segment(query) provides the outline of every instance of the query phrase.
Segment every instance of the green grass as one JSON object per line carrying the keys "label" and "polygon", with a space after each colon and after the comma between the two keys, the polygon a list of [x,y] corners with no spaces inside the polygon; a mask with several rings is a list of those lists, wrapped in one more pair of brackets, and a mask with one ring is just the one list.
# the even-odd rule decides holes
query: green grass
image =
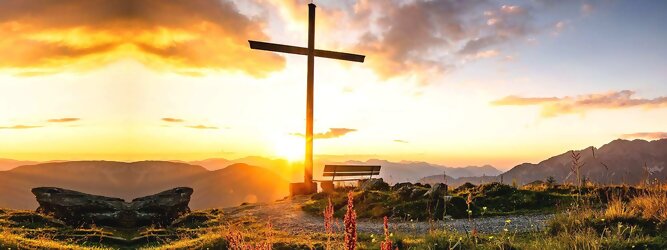
{"label": "green grass", "polygon": [[[569,206],[575,199],[575,195],[570,191],[565,192],[561,189],[531,190],[517,189],[510,186],[496,183],[492,183],[469,189],[450,191],[452,198],[446,203],[442,197],[432,198],[421,195],[417,198],[409,198],[403,197],[396,191],[356,191],[353,195],[358,218],[374,218],[379,219],[385,216],[406,219],[414,219],[422,221],[430,219],[442,219],[446,215],[456,218],[468,218],[466,199],[468,194],[472,194],[473,201],[470,207],[475,218],[482,215],[489,216],[519,214],[554,213],[558,207]],[[337,192],[330,194],[322,194],[314,195],[311,200],[303,206],[304,211],[314,215],[321,215],[324,208],[328,203],[328,198],[331,198],[337,217],[342,217],[347,201],[345,192]],[[421,187],[414,187],[426,192],[429,188]]]}
{"label": "green grass", "polygon": [[[575,201],[576,197],[570,187],[547,188],[538,190],[518,189],[496,184],[460,190],[453,194],[456,198],[447,209],[465,209],[465,198],[469,192],[473,196],[474,217],[479,217],[482,207],[487,206],[485,217],[497,214],[519,213],[556,212],[554,218],[548,221],[546,230],[518,233],[510,230],[492,234],[476,234],[435,229],[429,233],[416,235],[401,233],[393,233],[390,238],[399,249],[606,249],[667,249],[667,223],[661,214],[667,206],[664,190],[635,197],[618,197],[607,205],[595,199],[596,190],[592,189],[584,191],[580,201]],[[0,210],[0,249],[136,249],[226,249],[228,245],[227,237],[232,233],[239,233],[247,247],[259,243],[268,243],[275,249],[325,249],[328,237],[322,232],[305,232],[295,235],[268,227],[267,222],[258,220],[254,217],[244,217],[230,220],[218,210],[212,209],[192,212],[180,218],[176,227],[166,229],[156,228],[144,228],[139,232],[130,232],[108,228],[72,228],[63,225],[52,217],[29,211]],[[413,217],[432,216],[438,209],[429,197],[409,201],[401,200],[396,191],[355,191],[354,201],[357,214],[361,217],[376,217],[386,215],[395,215],[403,209]],[[317,194],[303,205],[305,211],[320,216],[329,196]],[[377,249],[385,236],[359,233],[358,249]],[[331,195],[339,220],[346,206],[345,192]],[[133,245],[125,245],[113,241],[113,237],[133,237],[138,236],[153,237],[147,242],[140,242]],[[343,240],[342,232],[330,236],[332,249],[341,249]],[[378,220],[378,228],[383,225]]]}

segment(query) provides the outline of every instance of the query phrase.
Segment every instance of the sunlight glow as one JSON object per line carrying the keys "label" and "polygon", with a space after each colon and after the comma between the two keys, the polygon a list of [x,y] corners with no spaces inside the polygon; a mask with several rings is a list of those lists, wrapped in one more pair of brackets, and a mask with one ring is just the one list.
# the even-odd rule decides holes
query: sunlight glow
{"label": "sunlight glow", "polygon": [[273,148],[275,156],[280,157],[286,159],[291,162],[299,161],[303,159],[305,152],[305,143],[303,139],[299,137],[286,135],[279,137],[275,138]]}

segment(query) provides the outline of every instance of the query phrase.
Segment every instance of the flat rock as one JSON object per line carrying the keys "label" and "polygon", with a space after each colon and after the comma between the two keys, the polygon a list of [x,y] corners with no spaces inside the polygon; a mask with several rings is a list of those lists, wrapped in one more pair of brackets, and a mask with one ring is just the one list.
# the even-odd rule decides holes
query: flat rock
{"label": "flat rock", "polygon": [[168,190],[152,195],[135,199],[131,202],[126,202],[122,199],[89,194],[55,187],[39,187],[32,190],[39,204],[37,212],[49,214],[71,226],[75,226],[95,224],[95,225],[128,228],[136,228],[149,225],[162,226],[170,225],[179,215],[190,212],[188,205],[194,189],[187,187],[181,187]]}

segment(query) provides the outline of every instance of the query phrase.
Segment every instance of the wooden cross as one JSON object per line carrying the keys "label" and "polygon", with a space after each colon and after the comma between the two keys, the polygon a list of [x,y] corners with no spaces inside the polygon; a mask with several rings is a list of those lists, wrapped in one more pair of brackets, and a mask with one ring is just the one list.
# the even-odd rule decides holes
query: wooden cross
{"label": "wooden cross", "polygon": [[333,51],[319,50],[314,48],[315,10],[316,6],[312,3],[309,4],[308,41],[308,48],[286,45],[249,40],[250,48],[254,49],[303,55],[307,55],[307,86],[306,129],[306,144],[304,178],[305,185],[312,185],[313,175],[313,126],[314,72],[314,57],[320,57],[358,62],[364,62],[365,55],[360,55]]}

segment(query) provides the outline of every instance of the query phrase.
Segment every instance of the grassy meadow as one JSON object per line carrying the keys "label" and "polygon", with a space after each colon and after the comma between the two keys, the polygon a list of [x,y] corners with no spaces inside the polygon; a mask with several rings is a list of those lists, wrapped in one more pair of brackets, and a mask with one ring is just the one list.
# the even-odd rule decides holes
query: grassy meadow
{"label": "grassy meadow", "polygon": [[[321,230],[301,232],[297,235],[274,227],[271,220],[263,220],[250,216],[235,217],[217,209],[197,211],[184,215],[168,228],[143,228],[138,232],[124,232],[120,229],[106,228],[89,225],[73,228],[49,216],[30,211],[0,210],[0,246],[4,249],[187,249],[349,249],[354,245],[358,249],[656,249],[667,249],[667,186],[655,185],[638,188],[623,186],[608,187],[555,185],[539,182],[517,188],[497,182],[478,186],[468,184],[439,193],[435,186],[416,184],[397,184],[391,187],[382,185],[368,188],[340,188],[329,194],[319,193],[306,198],[300,208],[307,214],[321,219]],[[503,221],[502,230],[490,233],[477,230],[476,222],[484,218],[509,215],[514,214],[554,214],[541,229],[516,230],[511,220]],[[471,230],[452,230],[445,227],[431,226],[426,233],[395,232],[392,222],[425,223],[435,221],[462,219],[469,221]],[[377,222],[378,233],[350,232],[349,228],[355,228],[358,220]],[[129,243],[121,239],[132,239]],[[382,224],[386,216],[387,224]],[[409,199],[404,196],[417,196]]]}

